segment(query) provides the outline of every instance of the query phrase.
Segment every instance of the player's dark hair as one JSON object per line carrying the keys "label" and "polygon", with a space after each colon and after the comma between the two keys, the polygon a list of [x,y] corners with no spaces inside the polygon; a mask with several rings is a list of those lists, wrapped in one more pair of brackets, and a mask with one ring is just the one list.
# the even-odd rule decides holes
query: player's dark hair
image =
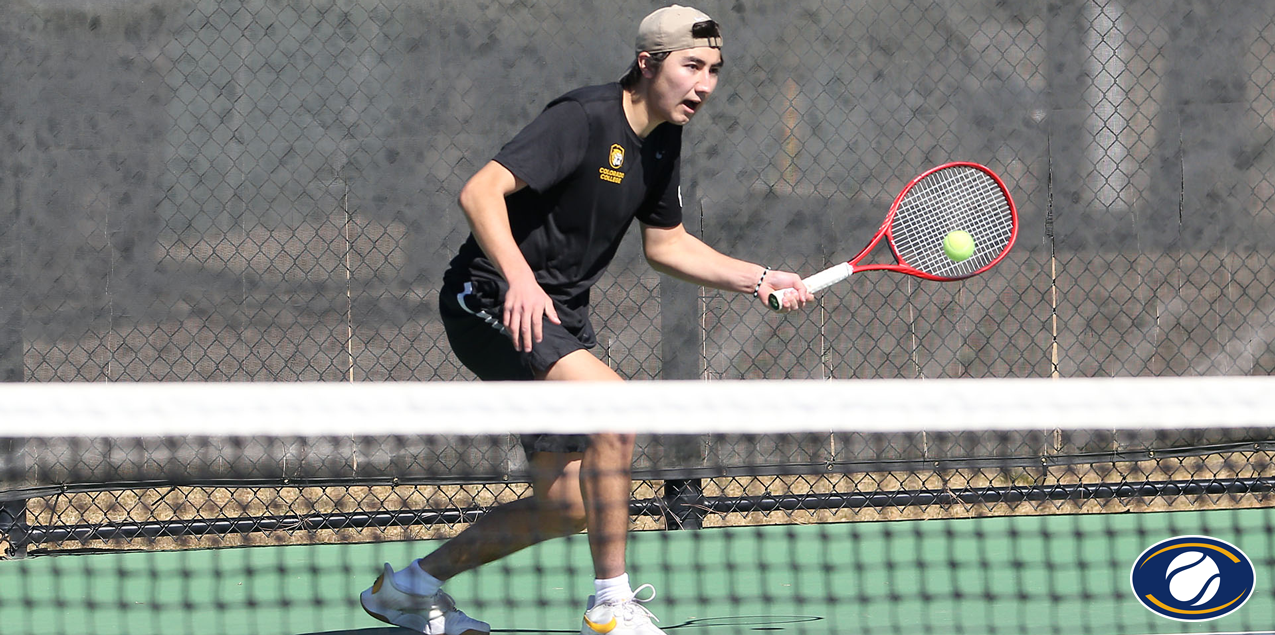
{"label": "player's dark hair", "polygon": [[[642,71],[635,57],[625,74],[620,78],[619,82],[624,89],[630,89],[637,85],[642,76]],[[671,52],[667,52],[651,53],[647,67],[657,72]]]}

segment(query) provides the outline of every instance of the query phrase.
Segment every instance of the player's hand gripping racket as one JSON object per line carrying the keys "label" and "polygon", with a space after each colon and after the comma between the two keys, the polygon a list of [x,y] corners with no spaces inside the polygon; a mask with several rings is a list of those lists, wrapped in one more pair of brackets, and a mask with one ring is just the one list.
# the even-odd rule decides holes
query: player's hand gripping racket
{"label": "player's hand gripping racket", "polygon": [[[953,162],[930,169],[909,182],[895,200],[882,225],[866,247],[851,259],[802,280],[810,292],[816,293],[860,271],[888,270],[937,281],[952,281],[970,277],[988,270],[1003,259],[1015,241],[1018,224],[1016,209],[1001,179],[984,166],[966,162]],[[884,237],[894,255],[896,264],[859,264]],[[782,288],[768,297],[769,308],[780,310],[783,296],[795,290]]]}

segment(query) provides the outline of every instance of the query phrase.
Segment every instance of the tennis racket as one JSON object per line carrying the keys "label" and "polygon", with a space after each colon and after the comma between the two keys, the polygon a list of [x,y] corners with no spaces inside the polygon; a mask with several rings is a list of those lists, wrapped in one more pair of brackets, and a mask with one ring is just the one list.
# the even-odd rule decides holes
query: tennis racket
{"label": "tennis racket", "polygon": [[[883,223],[866,247],[851,259],[803,279],[804,284],[814,294],[861,271],[883,270],[898,272],[934,281],[954,281],[977,275],[993,267],[1005,257],[1016,239],[1018,220],[1015,206],[1001,179],[988,168],[970,162],[953,162],[930,169],[908,183],[894,201]],[[950,258],[943,246],[948,234],[960,230],[973,237],[974,249],[971,255],[958,261]],[[893,253],[896,262],[892,264],[858,264],[884,239]],[[793,288],[774,291],[768,298],[769,307],[778,311],[786,294],[793,293]]]}

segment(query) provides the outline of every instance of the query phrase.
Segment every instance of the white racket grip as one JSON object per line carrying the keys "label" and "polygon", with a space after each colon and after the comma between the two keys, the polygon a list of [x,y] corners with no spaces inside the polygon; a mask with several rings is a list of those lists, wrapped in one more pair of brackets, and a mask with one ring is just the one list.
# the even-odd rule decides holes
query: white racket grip
{"label": "white racket grip", "polygon": [[[854,271],[853,265],[844,262],[826,269],[803,279],[803,282],[811,293],[816,293],[851,276]],[[772,310],[779,311],[783,304],[782,299],[796,290],[791,288],[774,291],[768,299],[768,304]]]}

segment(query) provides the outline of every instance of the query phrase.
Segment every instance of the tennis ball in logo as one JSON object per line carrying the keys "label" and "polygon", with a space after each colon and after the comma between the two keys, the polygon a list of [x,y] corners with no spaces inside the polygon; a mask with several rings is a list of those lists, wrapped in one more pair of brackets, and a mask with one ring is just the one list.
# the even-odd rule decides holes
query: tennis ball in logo
{"label": "tennis ball in logo", "polygon": [[971,257],[975,250],[975,245],[973,237],[967,232],[962,230],[954,230],[946,235],[943,241],[943,247],[945,255],[954,262],[961,262]]}
{"label": "tennis ball in logo", "polygon": [[1169,592],[1177,601],[1198,606],[1206,603],[1216,595],[1221,582],[1220,570],[1216,563],[1204,553],[1197,551],[1187,551],[1175,557],[1170,563],[1166,571]]}

